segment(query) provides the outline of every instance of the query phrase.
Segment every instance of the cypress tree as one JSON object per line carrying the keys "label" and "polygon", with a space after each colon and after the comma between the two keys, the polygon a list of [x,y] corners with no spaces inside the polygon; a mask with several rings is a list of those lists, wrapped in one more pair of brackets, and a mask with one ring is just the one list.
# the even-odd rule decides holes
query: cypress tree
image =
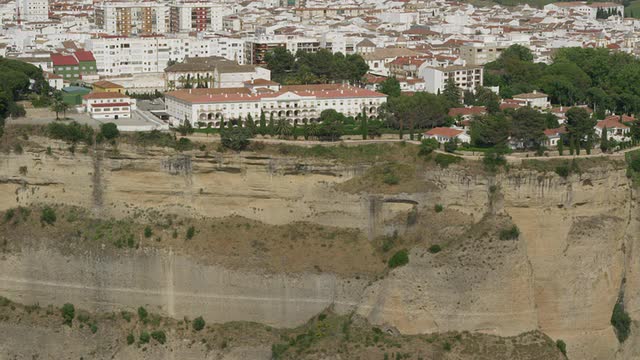
{"label": "cypress tree", "polygon": [[275,135],[275,123],[273,113],[271,113],[269,121],[268,132],[268,134],[272,136]]}
{"label": "cypress tree", "polygon": [[570,155],[574,155],[575,151],[575,142],[573,136],[570,139]]}
{"label": "cypress tree", "polygon": [[266,117],[263,111],[261,111],[259,122],[259,126],[260,130],[259,131],[261,135],[265,135],[266,133]]}
{"label": "cypress tree", "polygon": [[560,157],[561,156],[563,155],[564,148],[563,139],[562,136],[559,140],[557,147]]}
{"label": "cypress tree", "polygon": [[603,153],[608,151],[609,145],[607,130],[607,129],[605,126],[602,131],[600,143],[600,146],[601,150]]}

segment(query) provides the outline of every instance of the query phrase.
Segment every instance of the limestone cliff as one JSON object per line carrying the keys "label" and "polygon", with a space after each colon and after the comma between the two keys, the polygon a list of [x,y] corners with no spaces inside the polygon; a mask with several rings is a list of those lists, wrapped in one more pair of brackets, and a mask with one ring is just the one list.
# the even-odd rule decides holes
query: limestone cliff
{"label": "limestone cliff", "polygon": [[[327,226],[359,229],[371,242],[394,231],[412,238],[409,265],[376,275],[356,276],[335,271],[272,273],[257,269],[234,269],[195,261],[179,250],[137,249],[116,256],[98,249],[82,254],[66,254],[44,243],[3,255],[0,261],[0,293],[19,302],[57,303],[72,301],[89,309],[104,310],[148,304],[164,314],[177,317],[203,315],[211,321],[249,320],[277,326],[296,326],[332,303],[340,313],[356,311],[375,324],[388,325],[408,334],[469,330],[508,337],[536,329],[567,343],[570,359],[635,359],[640,341],[636,332],[620,347],[610,324],[611,311],[622,290],[626,308],[633,319],[640,319],[640,280],[638,276],[638,216],[635,194],[620,164],[603,162],[563,178],[554,173],[516,167],[496,175],[471,171],[464,163],[444,169],[432,166],[417,168],[416,178],[429,184],[429,189],[406,193],[353,193],[340,190],[337,185],[363,175],[370,164],[347,164],[319,159],[246,153],[210,155],[200,152],[184,155],[169,154],[160,149],[144,149],[122,146],[117,154],[90,151],[84,155],[55,150],[52,156],[36,149],[20,154],[0,154],[0,210],[33,204],[65,204],[89,209],[97,216],[123,218],[151,210],[196,218],[217,218],[236,215],[275,226],[300,221]],[[515,223],[521,233],[517,239],[501,240],[499,232]],[[421,218],[414,226],[404,221],[412,210]],[[444,246],[439,254],[426,251],[433,243]],[[442,215],[431,210],[438,203],[446,210]]]}

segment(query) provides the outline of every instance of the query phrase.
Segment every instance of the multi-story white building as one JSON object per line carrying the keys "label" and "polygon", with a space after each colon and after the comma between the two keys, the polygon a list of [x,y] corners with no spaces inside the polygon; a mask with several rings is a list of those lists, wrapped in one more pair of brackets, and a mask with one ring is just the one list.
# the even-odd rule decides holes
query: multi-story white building
{"label": "multi-story white building", "polygon": [[454,66],[436,67],[426,67],[422,70],[421,74],[425,81],[425,91],[436,94],[444,91],[446,83],[450,78],[454,80],[457,87],[463,91],[474,91],[483,85],[483,68],[480,66],[468,66],[452,65]]}
{"label": "multi-story white building", "polygon": [[185,0],[174,3],[170,5],[170,32],[188,32],[219,31],[223,29],[223,17],[232,13],[232,7],[225,4],[219,3],[200,1],[189,1]]}
{"label": "multi-story white building", "polygon": [[95,5],[95,24],[107,33],[110,34],[128,35],[133,34],[162,34],[167,32],[169,21],[169,8],[166,4],[162,3],[143,1],[128,2],[114,1],[108,1]]}
{"label": "multi-story white building", "polygon": [[[246,82],[245,87],[221,89],[194,89],[173,91],[165,94],[165,102],[172,126],[178,126],[189,120],[193,124],[199,122],[210,123],[215,127],[219,127],[222,121],[226,123],[231,120],[244,122],[249,114],[256,121],[263,112],[267,118],[285,119],[291,123],[306,123],[317,120],[323,110],[333,109],[348,116],[356,116],[364,111],[368,117],[377,117],[380,106],[386,102],[386,95],[371,90],[345,85],[334,84],[279,86],[269,81]],[[265,82],[264,86],[258,85]]]}
{"label": "multi-story white building", "polygon": [[87,40],[85,44],[86,49],[92,51],[96,60],[96,66],[98,74],[104,76],[156,72],[162,72],[167,65],[170,59],[170,53],[172,46],[167,38],[160,36],[134,38],[117,36],[110,36]]}
{"label": "multi-story white building", "polygon": [[49,0],[16,0],[16,18],[20,19],[20,21],[29,22],[46,21],[49,17]]}
{"label": "multi-story white building", "polygon": [[233,61],[220,57],[209,57],[187,58],[184,62],[175,64],[165,69],[167,88],[171,89],[182,88],[208,87],[211,88],[225,88],[242,87],[246,81],[260,79],[271,80],[270,70],[262,67],[253,65],[241,65]]}
{"label": "multi-story white building", "polygon": [[89,114],[93,119],[111,119],[116,120],[131,117],[131,111],[136,109],[136,100],[118,92],[97,92],[84,95],[82,104],[83,110]]}
{"label": "multi-story white building", "polygon": [[208,37],[204,39],[209,45],[209,52],[210,56],[219,56],[236,62],[239,64],[245,64],[245,57],[244,53],[245,47],[245,43],[244,39],[238,37],[220,36]]}

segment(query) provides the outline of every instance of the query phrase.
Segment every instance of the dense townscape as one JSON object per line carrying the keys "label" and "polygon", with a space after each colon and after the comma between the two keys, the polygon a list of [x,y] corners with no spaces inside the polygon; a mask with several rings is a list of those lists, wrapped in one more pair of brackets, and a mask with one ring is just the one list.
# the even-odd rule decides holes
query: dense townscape
{"label": "dense townscape", "polygon": [[549,149],[591,152],[596,147],[606,152],[627,147],[640,139],[634,113],[640,111],[639,65],[636,29],[640,26],[633,13],[633,3],[572,2],[508,5],[438,1],[342,1],[338,2],[288,1],[203,2],[191,1],[155,2],[146,1],[52,2],[45,0],[20,0],[1,3],[3,26],[0,43],[3,66],[12,70],[2,75],[6,116],[25,116],[24,106],[14,101],[30,100],[34,108],[50,108],[58,114],[74,113],[101,123],[112,121],[122,130],[180,129],[182,133],[246,127],[246,137],[256,134],[331,139],[349,134],[372,138],[389,132],[410,139],[433,138],[452,149],[460,145],[479,148],[500,146],[506,149],[543,151]]}

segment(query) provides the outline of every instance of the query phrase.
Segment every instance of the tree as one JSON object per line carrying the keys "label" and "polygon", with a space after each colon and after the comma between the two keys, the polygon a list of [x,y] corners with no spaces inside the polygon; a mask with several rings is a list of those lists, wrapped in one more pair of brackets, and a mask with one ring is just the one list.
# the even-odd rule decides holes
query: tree
{"label": "tree", "polygon": [[259,122],[259,128],[261,136],[266,134],[266,117],[264,112],[262,111],[261,110]]}
{"label": "tree", "polygon": [[189,134],[193,134],[195,130],[193,128],[190,121],[185,119],[183,125],[178,126],[177,131],[183,136],[185,136]]}
{"label": "tree", "polygon": [[446,100],[448,104],[448,107],[456,107],[460,106],[460,102],[461,94],[460,88],[458,88],[453,77],[449,77],[446,82],[442,95]]}
{"label": "tree", "polygon": [[346,117],[342,114],[332,109],[328,109],[321,112],[320,117],[320,121],[321,123],[319,131],[319,136],[321,140],[334,141],[339,140],[342,135],[344,131],[343,127]]}
{"label": "tree", "polygon": [[597,122],[595,119],[591,118],[586,110],[580,107],[573,107],[566,112],[567,123],[566,124],[567,130],[569,134],[575,140],[576,152],[579,154],[580,147],[586,148],[588,144],[592,144],[595,133],[594,128]]}
{"label": "tree", "polygon": [[527,107],[516,109],[512,114],[511,129],[511,135],[513,139],[521,143],[525,149],[538,149],[545,137],[544,133],[545,125],[545,116],[537,110]]}
{"label": "tree", "polygon": [[397,97],[401,95],[401,89],[399,81],[394,77],[390,77],[381,82],[378,86],[378,91],[387,95],[391,97]]}
{"label": "tree", "polygon": [[105,123],[100,125],[100,132],[104,138],[108,140],[112,140],[118,137],[120,134],[116,124],[114,123]]}
{"label": "tree", "polygon": [[289,138],[291,136],[292,132],[292,127],[289,121],[285,119],[279,119],[276,125],[275,132],[278,135],[285,138]]}
{"label": "tree", "polygon": [[563,155],[564,147],[564,140],[562,135],[558,141],[557,149],[559,153],[560,157],[561,156]]}
{"label": "tree", "polygon": [[607,132],[607,128],[605,126],[602,130],[600,142],[600,148],[603,153],[606,153],[609,149],[609,144]]}
{"label": "tree", "polygon": [[241,151],[245,149],[249,144],[250,134],[246,129],[242,128],[231,128],[227,129],[221,130],[221,142],[224,147],[237,151]]}
{"label": "tree", "polygon": [[477,117],[471,123],[470,133],[471,141],[474,146],[483,147],[506,146],[508,141],[511,128],[511,123],[507,117],[503,114],[498,114],[494,115],[488,115]]}
{"label": "tree", "polygon": [[58,101],[57,99],[51,106],[51,110],[55,112],[56,116],[56,120],[59,120],[59,114],[65,112],[68,108],[70,106],[63,101]]}
{"label": "tree", "polygon": [[270,116],[268,128],[268,134],[272,136],[274,136],[276,133],[275,122],[273,113],[271,113]]}
{"label": "tree", "polygon": [[368,118],[366,114],[366,110],[364,108],[363,111],[360,115],[359,113],[360,121],[360,126],[363,140],[367,140],[368,134]]}

